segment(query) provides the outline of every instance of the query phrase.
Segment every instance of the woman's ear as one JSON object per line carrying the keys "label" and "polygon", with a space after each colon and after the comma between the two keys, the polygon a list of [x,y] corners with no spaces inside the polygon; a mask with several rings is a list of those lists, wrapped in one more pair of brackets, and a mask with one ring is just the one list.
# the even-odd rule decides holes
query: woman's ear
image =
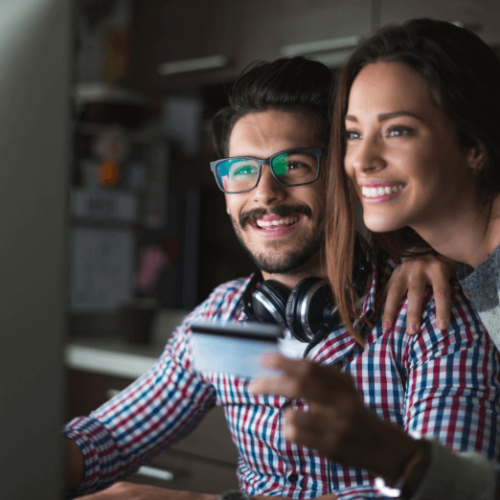
{"label": "woman's ear", "polygon": [[475,171],[478,171],[481,167],[484,159],[484,155],[478,146],[474,146],[467,150],[466,158],[469,167]]}

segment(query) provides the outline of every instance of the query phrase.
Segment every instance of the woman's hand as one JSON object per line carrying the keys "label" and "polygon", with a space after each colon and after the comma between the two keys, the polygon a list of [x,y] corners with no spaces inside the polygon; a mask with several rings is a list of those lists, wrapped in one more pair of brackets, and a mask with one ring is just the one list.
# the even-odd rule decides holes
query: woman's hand
{"label": "woman's hand", "polygon": [[421,323],[422,306],[426,293],[426,286],[432,286],[436,307],[436,317],[438,328],[444,330],[448,328],[450,323],[450,279],[455,273],[455,261],[442,256],[426,255],[421,257],[407,259],[395,269],[389,281],[384,289],[384,295],[386,295],[386,302],[383,315],[383,330],[387,331],[392,328],[402,298],[407,291],[408,297],[407,320],[407,330],[409,334],[414,334],[420,329]]}
{"label": "woman's hand", "polygon": [[265,356],[263,363],[267,367],[281,371],[281,375],[259,378],[251,383],[250,388],[254,394],[275,394],[295,399],[300,398],[306,399],[310,406],[309,411],[286,409],[285,414],[284,432],[286,439],[299,445],[314,449],[331,460],[342,465],[366,469],[376,475],[382,475],[389,483],[396,481],[406,461],[415,450],[416,442],[397,426],[379,419],[366,408],[358,394],[351,377],[333,367],[327,367],[302,359],[290,359],[277,354]]}

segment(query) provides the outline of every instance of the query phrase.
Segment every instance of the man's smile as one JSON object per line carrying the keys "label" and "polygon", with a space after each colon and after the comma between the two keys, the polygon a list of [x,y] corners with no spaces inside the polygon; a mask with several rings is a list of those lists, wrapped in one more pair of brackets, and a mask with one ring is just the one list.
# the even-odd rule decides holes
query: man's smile
{"label": "man's smile", "polygon": [[289,226],[296,223],[300,220],[301,216],[299,215],[295,215],[287,217],[281,217],[276,215],[272,215],[263,217],[254,221],[256,228],[261,229],[270,230],[274,230]]}
{"label": "man's smile", "polygon": [[284,205],[278,205],[269,209],[259,208],[247,212],[240,217],[240,225],[243,230],[247,226],[254,232],[268,238],[279,238],[287,236],[294,230],[298,228],[305,215],[310,219],[312,218],[312,210],[306,205],[298,205],[294,206]]}
{"label": "man's smile", "polygon": [[298,214],[296,214],[286,217],[275,215],[264,216],[264,217],[254,220],[250,220],[249,224],[255,231],[259,232],[268,238],[274,238],[286,236],[298,226],[303,216]]}
{"label": "man's smile", "polygon": [[300,205],[277,205],[270,208],[257,208],[246,212],[240,215],[239,220],[239,224],[243,230],[247,224],[251,226],[255,229],[276,229],[296,224],[304,215],[312,220],[312,210],[308,205]]}

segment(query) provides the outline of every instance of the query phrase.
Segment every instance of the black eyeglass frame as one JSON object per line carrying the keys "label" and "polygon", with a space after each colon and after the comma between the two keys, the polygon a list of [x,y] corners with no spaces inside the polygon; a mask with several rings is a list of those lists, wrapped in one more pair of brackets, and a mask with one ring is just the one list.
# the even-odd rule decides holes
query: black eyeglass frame
{"label": "black eyeglass frame", "polygon": [[[325,148],[307,147],[309,148],[292,148],[278,152],[266,159],[260,159],[248,156],[230,157],[210,162],[210,166],[211,170],[214,175],[217,184],[220,190],[226,194],[238,194],[248,192],[256,188],[260,180],[262,168],[262,165],[268,165],[272,175],[279,184],[286,187],[292,187],[311,184],[315,182],[319,177],[321,166],[321,160],[325,153]],[[278,177],[275,173],[272,167],[272,160],[276,157],[285,153],[292,152],[300,152],[302,151],[314,151],[317,156],[317,172],[316,177],[312,180],[304,183],[296,184],[286,184],[280,181]],[[258,175],[255,184],[252,188],[241,191],[226,191],[221,184],[221,183],[217,174],[217,166],[224,161],[232,160],[236,160],[238,159],[248,159],[256,161],[258,166]]]}

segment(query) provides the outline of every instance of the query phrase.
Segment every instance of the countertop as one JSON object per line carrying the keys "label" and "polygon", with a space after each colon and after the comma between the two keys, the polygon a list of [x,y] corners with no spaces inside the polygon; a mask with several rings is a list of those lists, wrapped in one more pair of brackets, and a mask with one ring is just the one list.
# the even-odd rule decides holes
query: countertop
{"label": "countertop", "polygon": [[66,367],[77,370],[126,378],[134,380],[148,370],[162,353],[169,338],[174,329],[181,323],[188,311],[168,310],[160,310],[154,322],[151,343],[146,345],[127,342],[123,339],[115,337],[101,337],[83,336],[70,338],[65,347],[64,358]]}

